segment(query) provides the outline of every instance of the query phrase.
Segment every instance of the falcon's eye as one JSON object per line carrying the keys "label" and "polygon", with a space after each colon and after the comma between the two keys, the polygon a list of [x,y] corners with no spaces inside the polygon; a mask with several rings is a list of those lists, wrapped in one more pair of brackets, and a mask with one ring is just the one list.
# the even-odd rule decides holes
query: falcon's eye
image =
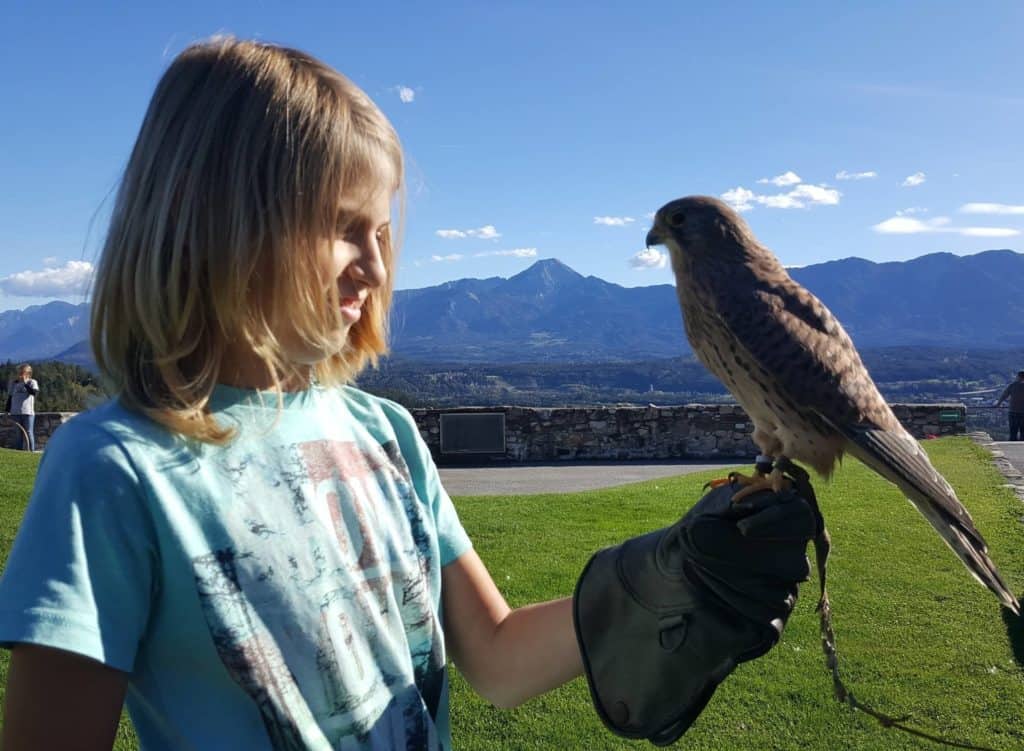
{"label": "falcon's eye", "polygon": [[682,226],[685,222],[685,212],[677,212],[672,214],[669,218],[669,222],[670,226],[674,227],[678,227]]}

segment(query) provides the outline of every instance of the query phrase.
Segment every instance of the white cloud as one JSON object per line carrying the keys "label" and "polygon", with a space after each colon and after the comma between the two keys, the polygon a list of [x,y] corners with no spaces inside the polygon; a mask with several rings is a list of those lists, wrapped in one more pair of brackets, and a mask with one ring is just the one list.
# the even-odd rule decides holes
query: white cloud
{"label": "white cloud", "polygon": [[502,237],[493,225],[486,225],[477,229],[468,229],[464,230],[452,229],[441,229],[434,231],[437,236],[447,239],[457,239],[469,237],[480,239],[496,239]]}
{"label": "white cloud", "polygon": [[925,213],[928,213],[929,209],[921,207],[910,207],[903,209],[896,212],[896,216],[906,216]]}
{"label": "white cloud", "polygon": [[59,259],[56,257],[50,256],[52,257],[45,257],[42,261],[44,268],[53,268],[59,263]]}
{"label": "white cloud", "polygon": [[915,187],[921,185],[926,181],[926,175],[922,172],[917,172],[907,177],[906,177],[902,184],[905,187]]}
{"label": "white cloud", "polygon": [[798,184],[802,182],[802,178],[792,171],[788,171],[775,177],[759,179],[757,182],[761,184],[772,184],[778,187],[785,187]]}
{"label": "white cloud", "polygon": [[402,85],[397,85],[394,89],[403,103],[410,103],[414,101],[416,94],[414,90],[410,87]]}
{"label": "white cloud", "polygon": [[447,255],[431,255],[431,262],[453,262],[461,260],[465,257],[461,254],[451,254]]}
{"label": "white cloud", "polygon": [[873,226],[875,232],[883,234],[949,233],[972,237],[1006,237],[1019,235],[1021,231],[1011,228],[989,227],[957,227],[951,225],[951,220],[947,217],[938,217],[925,221],[905,216],[895,216]]}
{"label": "white cloud", "polygon": [[823,185],[801,184],[786,193],[768,195],[756,194],[752,191],[743,187],[733,188],[721,194],[721,198],[738,211],[745,211],[753,208],[756,203],[771,208],[785,209],[804,208],[810,205],[836,205],[840,202],[841,192]]}
{"label": "white cloud", "polygon": [[721,194],[722,200],[731,205],[737,211],[742,212],[753,208],[753,202],[756,197],[754,193],[748,189],[741,187],[735,187]]}
{"label": "white cloud", "polygon": [[962,206],[959,211],[963,213],[984,214],[1015,215],[1024,215],[1024,205],[1015,205],[996,203],[969,203]]}
{"label": "white cloud", "polygon": [[803,184],[798,186],[787,195],[800,199],[804,199],[812,204],[821,205],[838,205],[841,195],[840,191],[821,185]]}
{"label": "white cloud", "polygon": [[91,263],[83,261],[70,261],[59,267],[50,267],[40,271],[22,271],[0,279],[0,290],[10,295],[28,297],[64,297],[86,294],[94,269]]}
{"label": "white cloud", "polygon": [[876,178],[879,174],[874,171],[868,171],[852,173],[845,170],[841,170],[835,174],[835,179],[840,180],[860,180]]}
{"label": "white cloud", "polygon": [[1006,237],[1015,236],[1020,234],[1020,230],[1009,228],[985,227],[969,227],[959,230],[960,234],[965,236],[984,237]]}
{"label": "white cloud", "polygon": [[640,270],[666,268],[668,261],[668,255],[661,252],[654,248],[647,248],[635,254],[629,259],[629,263],[632,268]]}
{"label": "white cloud", "polygon": [[522,258],[531,258],[537,256],[537,248],[517,248],[515,249],[491,251],[476,253],[474,257],[501,256],[508,256]]}
{"label": "white cloud", "polygon": [[632,217],[599,216],[598,216],[594,217],[594,224],[609,226],[625,226],[635,221]]}
{"label": "white cloud", "polygon": [[896,216],[882,222],[873,226],[874,231],[883,234],[913,234],[936,231],[937,227],[928,224],[920,220],[904,216]]}
{"label": "white cloud", "polygon": [[755,196],[755,200],[760,204],[770,208],[788,209],[791,208],[803,208],[803,203],[792,193],[787,194],[782,194],[763,196]]}
{"label": "white cloud", "polygon": [[469,230],[468,232],[469,236],[481,239],[496,239],[502,236],[498,233],[493,225],[487,225],[476,230]]}

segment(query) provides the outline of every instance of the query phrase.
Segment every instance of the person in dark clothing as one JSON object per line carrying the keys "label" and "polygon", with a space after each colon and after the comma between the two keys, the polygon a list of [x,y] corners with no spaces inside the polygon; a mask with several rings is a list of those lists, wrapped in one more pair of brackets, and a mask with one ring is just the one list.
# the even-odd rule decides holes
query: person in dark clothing
{"label": "person in dark clothing", "polygon": [[1024,441],[1024,371],[1019,371],[1016,380],[1010,383],[996,402],[994,406],[999,407],[1005,400],[1009,399],[1009,413],[1008,417],[1009,427],[1009,441]]}

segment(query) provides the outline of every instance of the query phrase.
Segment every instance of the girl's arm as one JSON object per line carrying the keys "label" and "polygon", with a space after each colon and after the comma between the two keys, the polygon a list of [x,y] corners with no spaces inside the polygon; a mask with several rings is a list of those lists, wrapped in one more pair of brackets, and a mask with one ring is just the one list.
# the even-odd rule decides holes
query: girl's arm
{"label": "girl's arm", "polygon": [[6,692],[0,747],[6,751],[70,750],[81,751],[111,751],[127,686],[127,674],[71,652],[28,644],[19,644],[12,649]]}
{"label": "girl's arm", "polygon": [[582,674],[583,667],[574,630],[571,597],[511,610],[477,553],[471,549],[442,569],[442,596],[447,650],[453,661],[479,695],[499,707],[510,708],[560,685]]}

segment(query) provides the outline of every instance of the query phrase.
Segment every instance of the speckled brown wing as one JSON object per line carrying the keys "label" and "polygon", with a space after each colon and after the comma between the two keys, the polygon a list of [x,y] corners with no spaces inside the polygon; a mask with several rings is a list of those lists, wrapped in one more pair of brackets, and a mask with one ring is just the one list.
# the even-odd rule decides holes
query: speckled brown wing
{"label": "speckled brown wing", "polygon": [[[823,428],[843,438],[843,448],[902,489],[914,506],[922,513],[978,580],[991,589],[1006,606],[1019,613],[1019,605],[987,554],[986,544],[951,487],[932,465],[917,441],[903,429],[873,382],[850,339],[837,320],[820,301],[786,275],[775,274],[776,278],[744,284],[731,284],[726,280],[718,288],[715,313],[732,338],[729,344],[736,348],[737,363],[750,358],[740,367],[749,378],[769,384],[764,398],[774,411],[788,413],[777,421],[791,421],[796,413],[806,422],[792,432],[822,433]],[[784,456],[800,461],[801,447],[783,445]]]}

